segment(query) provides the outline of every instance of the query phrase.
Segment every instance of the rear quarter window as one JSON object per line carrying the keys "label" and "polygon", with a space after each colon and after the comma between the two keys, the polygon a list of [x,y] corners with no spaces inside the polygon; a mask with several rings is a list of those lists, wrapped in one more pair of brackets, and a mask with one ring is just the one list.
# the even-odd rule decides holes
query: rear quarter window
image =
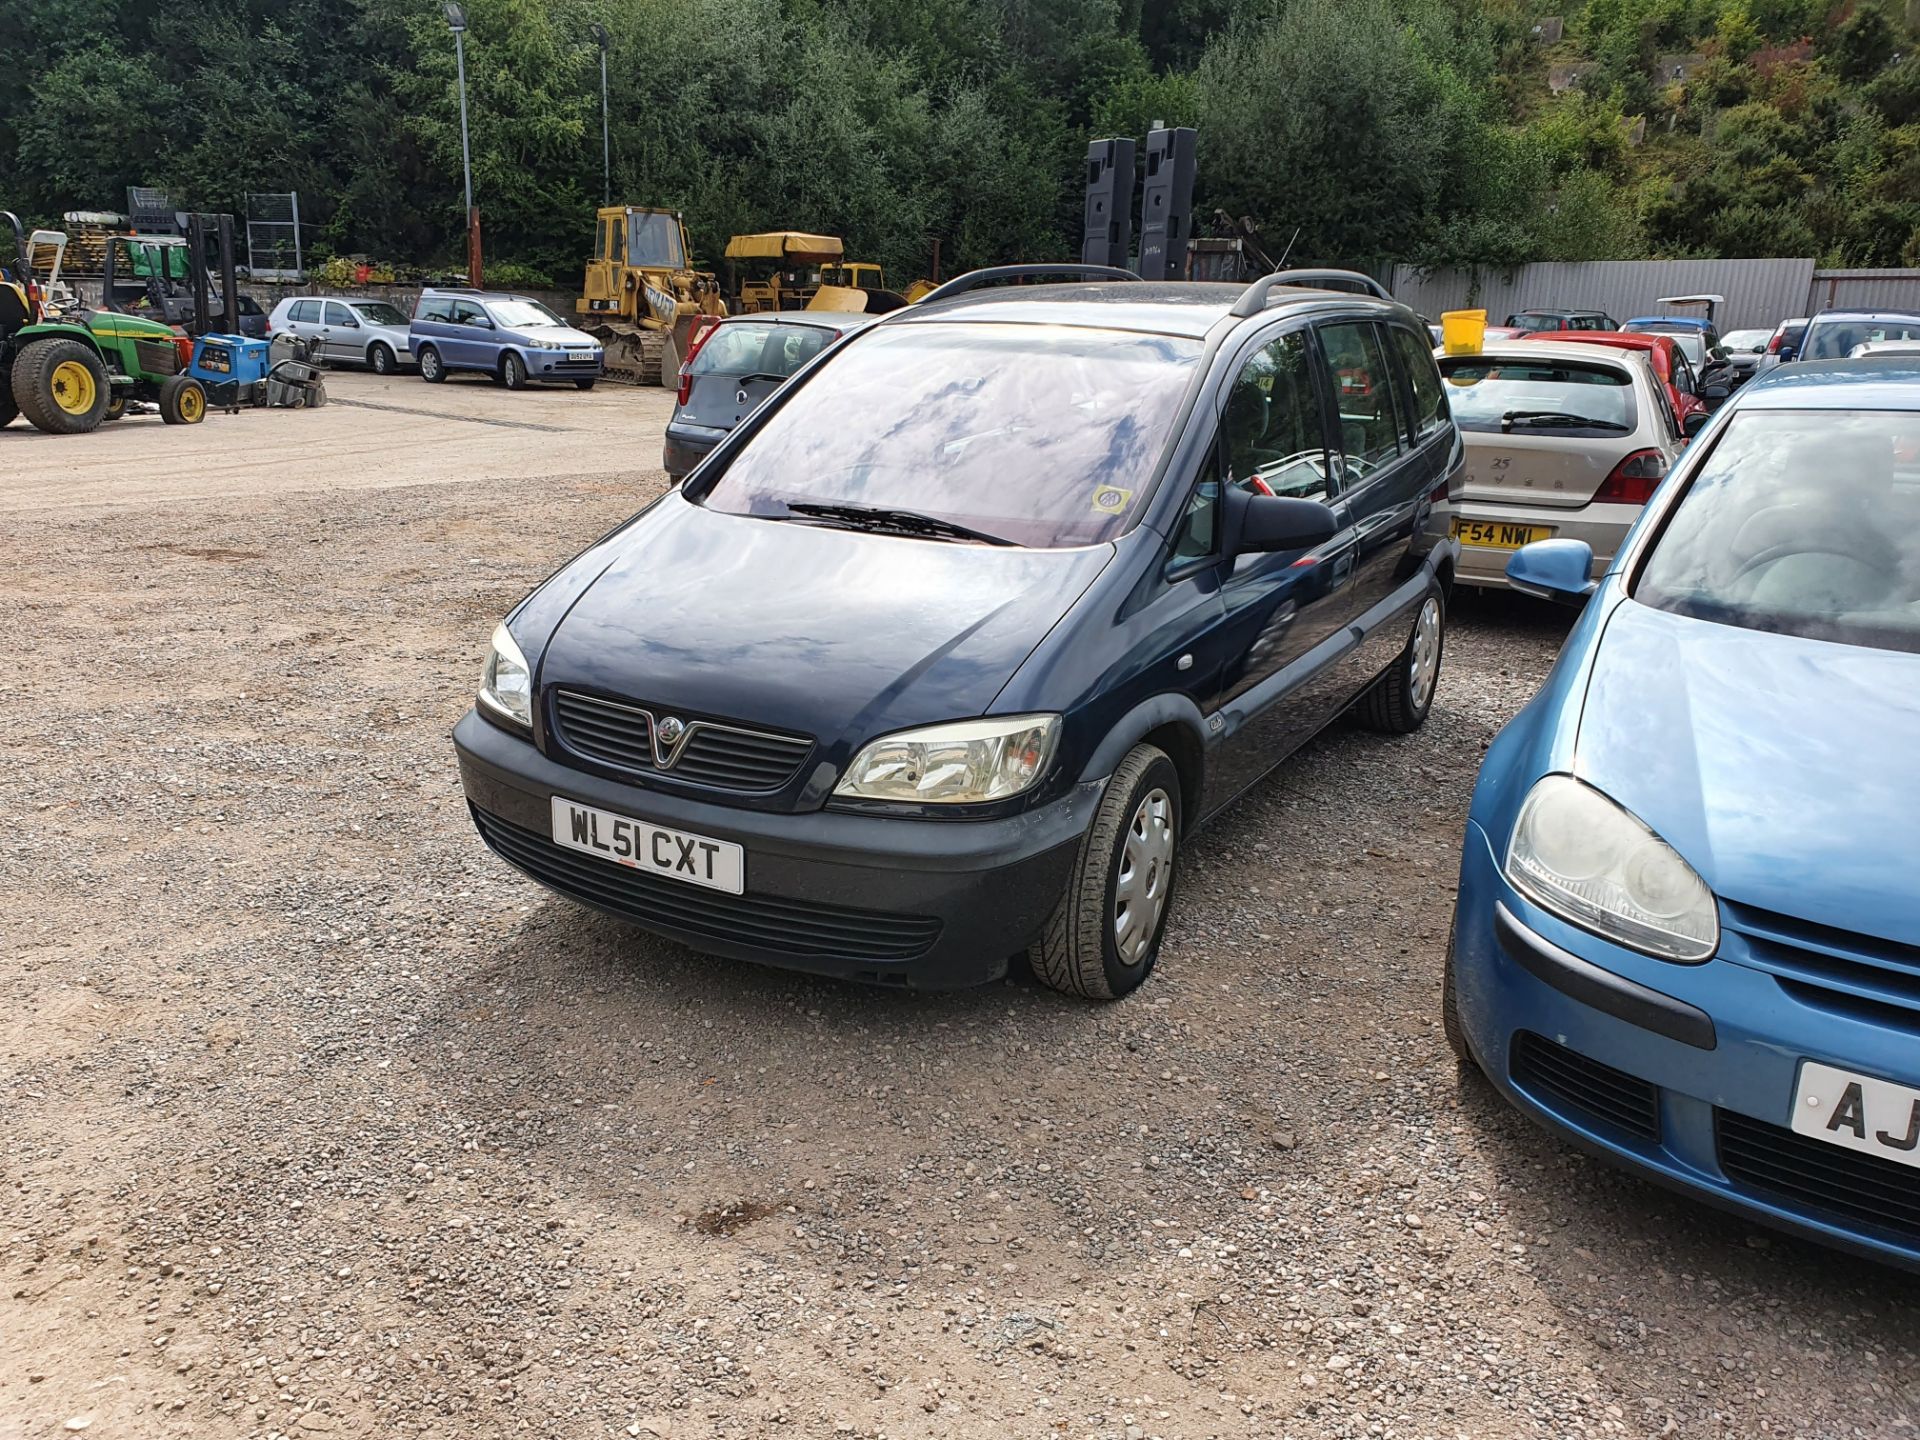
{"label": "rear quarter window", "polygon": [[422,298],[414,317],[416,320],[432,322],[446,323],[450,321],[452,310],[452,300],[438,297]]}

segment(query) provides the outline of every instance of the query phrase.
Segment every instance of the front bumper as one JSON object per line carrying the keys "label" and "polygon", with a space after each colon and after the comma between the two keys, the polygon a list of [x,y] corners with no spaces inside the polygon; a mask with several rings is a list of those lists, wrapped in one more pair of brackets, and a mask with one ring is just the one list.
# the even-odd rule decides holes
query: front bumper
{"label": "front bumper", "polygon": [[534,350],[527,353],[528,368],[531,378],[549,380],[597,379],[604,374],[604,353],[597,349],[589,356],[576,355],[565,351],[542,351]]}
{"label": "front bumper", "polygon": [[1454,964],[1460,1021],[1480,1066],[1509,1101],[1541,1124],[1618,1166],[1754,1220],[1903,1267],[1920,1271],[1920,1172],[1793,1135],[1789,1126],[1803,1058],[1920,1087],[1920,1051],[1910,1030],[1837,1012],[1791,993],[1769,973],[1738,961],[1742,937],[1724,930],[1720,957],[1695,966],[1670,964],[1611,945],[1534,907],[1507,884],[1484,830],[1469,822],[1455,917]]}
{"label": "front bumper", "polygon": [[[1593,550],[1592,578],[1604,576],[1626,534],[1642,513],[1640,506],[1601,503],[1566,509],[1470,501],[1454,503],[1453,519],[1483,521],[1550,530],[1552,538],[1583,540]],[[1514,551],[1462,544],[1456,576],[1457,583],[1488,588],[1507,588],[1506,566]]]}
{"label": "front bumper", "polygon": [[[1081,838],[1099,801],[1103,782],[1084,783],[1054,804],[1000,821],[930,821],[821,810],[802,814],[754,811],[625,784],[566,766],[470,711],[453,730],[462,783],[483,838],[501,857],[555,891],[703,951],[769,965],[883,984],[946,990],[984,983],[1004,974],[1009,959],[1036,939],[1065,889]],[[549,839],[551,800],[555,794],[668,827],[744,847],[746,894],[736,897],[650,876],[555,845]]]}

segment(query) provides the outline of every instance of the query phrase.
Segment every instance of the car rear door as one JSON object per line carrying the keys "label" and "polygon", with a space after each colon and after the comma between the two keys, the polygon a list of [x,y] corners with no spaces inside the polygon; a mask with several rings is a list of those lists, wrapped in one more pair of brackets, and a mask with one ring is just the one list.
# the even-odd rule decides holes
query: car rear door
{"label": "car rear door", "polygon": [[294,301],[289,312],[285,327],[292,334],[303,339],[317,341],[319,336],[322,302],[316,299],[307,298]]}

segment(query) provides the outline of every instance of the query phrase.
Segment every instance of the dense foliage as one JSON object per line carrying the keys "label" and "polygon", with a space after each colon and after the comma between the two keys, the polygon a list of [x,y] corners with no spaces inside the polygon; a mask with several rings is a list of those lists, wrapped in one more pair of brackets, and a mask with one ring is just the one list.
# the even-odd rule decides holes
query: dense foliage
{"label": "dense foliage", "polygon": [[[1829,263],[1920,265],[1920,62],[1905,0],[1145,0],[468,0],[467,60],[475,187],[493,264],[574,284],[602,187],[598,58],[586,26],[608,27],[615,197],[683,208],[703,258],[735,231],[788,226],[844,234],[853,251],[912,277],[940,241],[945,268],[1076,252],[1081,158],[1090,137],[1187,122],[1202,132],[1198,216],[1250,216],[1270,245],[1306,262],[1447,264],[1658,255],[1812,255]],[[437,0],[200,0],[187,10],[158,0],[0,0],[0,43],[20,67],[0,95],[0,204],[48,220],[69,209],[121,209],[127,184],[160,183],[193,208],[240,210],[245,191],[298,189],[320,255],[364,252],[399,262],[442,262],[459,252],[461,185],[454,49]]]}

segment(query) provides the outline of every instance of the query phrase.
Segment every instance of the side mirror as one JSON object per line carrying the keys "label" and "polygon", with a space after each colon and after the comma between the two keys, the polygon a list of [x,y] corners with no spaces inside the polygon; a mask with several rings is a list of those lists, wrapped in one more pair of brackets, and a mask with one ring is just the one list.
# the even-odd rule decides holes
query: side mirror
{"label": "side mirror", "polygon": [[1793,361],[1796,357],[1797,352],[1794,346],[1783,345],[1777,353],[1778,363],[1787,363]]}
{"label": "side mirror", "polygon": [[1682,422],[1682,432],[1690,440],[1702,431],[1710,421],[1710,417],[1706,412],[1697,410],[1687,413]]}
{"label": "side mirror", "polygon": [[1701,398],[1710,405],[1718,404],[1726,400],[1731,394],[1731,388],[1726,382],[1714,382],[1704,386],[1700,392]]}
{"label": "side mirror", "polygon": [[1229,554],[1265,553],[1309,549],[1327,543],[1338,531],[1338,522],[1331,508],[1320,502],[1302,499],[1255,495],[1230,484],[1226,491],[1226,514],[1228,525]]}
{"label": "side mirror", "polygon": [[1510,586],[1521,593],[1570,605],[1581,605],[1599,586],[1590,576],[1594,556],[1591,547],[1584,541],[1568,539],[1551,539],[1530,543],[1516,551],[1507,564],[1506,573]]}

